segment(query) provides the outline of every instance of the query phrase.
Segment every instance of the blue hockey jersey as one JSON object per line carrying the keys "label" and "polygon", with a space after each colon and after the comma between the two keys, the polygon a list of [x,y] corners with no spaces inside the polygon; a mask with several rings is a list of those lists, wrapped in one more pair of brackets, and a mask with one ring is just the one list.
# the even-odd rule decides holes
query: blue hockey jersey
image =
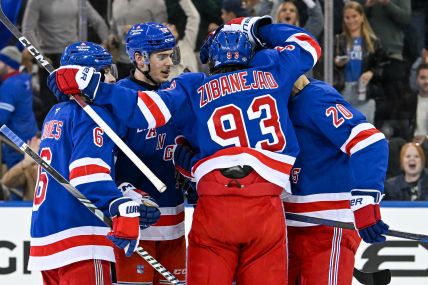
{"label": "blue hockey jersey", "polygon": [[[60,267],[80,260],[95,259],[114,261],[113,244],[106,238],[109,228],[47,173],[39,167],[32,212],[30,257],[28,265],[29,270],[47,270]],[[114,182],[113,159],[114,144],[83,110],[74,101],[70,101],[54,105],[46,117],[43,126],[39,155],[44,159],[94,204],[108,216],[109,203],[122,195]],[[114,131],[116,125],[108,111],[100,107],[92,107],[107,123]]]}
{"label": "blue hockey jersey", "polygon": [[[354,218],[350,206],[350,190],[355,189],[366,189],[383,191],[383,187],[388,161],[388,149],[387,142],[383,134],[372,125],[367,122],[365,117],[347,102],[343,98],[333,87],[321,81],[311,80],[310,84],[290,99],[289,107],[290,117],[295,129],[300,148],[300,152],[293,168],[291,178],[292,195],[285,195],[285,211],[341,221],[346,222],[353,222]],[[287,221],[288,226],[311,226],[308,224],[292,221]]]}
{"label": "blue hockey jersey", "polygon": [[[161,127],[148,129],[132,128],[127,129],[127,133],[124,141],[147,166],[167,187],[166,192],[160,193],[153,185],[122,152],[119,152],[116,164],[116,178],[118,183],[125,182],[130,182],[137,188],[146,192],[155,199],[159,206],[161,212],[161,216],[157,223],[141,232],[140,240],[170,240],[179,238],[185,234],[184,221],[184,202],[182,190],[176,188],[175,175],[175,168],[172,162],[175,139],[180,134],[180,128],[171,121]],[[136,90],[155,90],[152,86],[137,80],[131,75],[130,77],[120,80],[117,85]]]}
{"label": "blue hockey jersey", "polygon": [[[274,48],[257,51],[247,69],[209,76],[201,73],[185,73],[173,81],[170,88],[157,91],[137,91],[100,83],[95,100],[95,104],[106,105],[123,121],[132,127],[151,128],[164,125],[173,117],[185,114],[182,120],[193,125],[182,132],[192,145],[198,148],[199,152],[194,158],[192,172],[197,182],[206,174],[215,169],[243,165],[250,165],[265,179],[284,188],[289,184],[289,175],[298,151],[298,145],[288,115],[288,98],[295,80],[314,65],[320,54],[320,48],[317,42],[300,28],[284,24],[264,26],[260,31],[264,40]],[[119,99],[113,94],[124,94]]]}
{"label": "blue hockey jersey", "polygon": [[[31,75],[24,73],[14,73],[7,76],[0,87],[0,125],[6,124],[12,131],[25,141],[30,140],[36,133],[38,129],[32,108],[33,99],[33,95],[31,87]],[[2,146],[3,162],[10,168],[24,158],[23,155],[4,143]]]}

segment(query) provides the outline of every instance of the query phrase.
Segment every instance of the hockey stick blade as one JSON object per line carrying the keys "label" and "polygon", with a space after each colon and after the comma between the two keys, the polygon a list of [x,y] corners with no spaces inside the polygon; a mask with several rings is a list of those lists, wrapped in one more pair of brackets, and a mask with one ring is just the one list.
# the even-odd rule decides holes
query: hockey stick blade
{"label": "hockey stick blade", "polygon": [[[89,105],[79,96],[72,96],[75,100],[83,109],[106,134],[138,168],[149,180],[161,194],[166,190],[166,186],[141,160],[119,137],[93,109],[90,105]],[[0,0],[0,20],[6,27],[21,43],[32,55],[38,62],[42,66],[50,73],[54,72],[54,67],[49,62],[34,46],[17,28],[7,17],[1,7],[2,0]]]}
{"label": "hockey stick blade", "polygon": [[[353,223],[349,223],[332,220],[309,216],[291,213],[286,213],[286,219],[296,221],[307,223],[316,224],[335,227],[355,230]],[[395,237],[406,239],[413,240],[423,243],[428,243],[428,235],[410,233],[394,230],[389,229],[385,235]]]}
{"label": "hockey stick blade", "polygon": [[353,275],[357,281],[361,283],[361,284],[370,285],[386,285],[390,283],[391,281],[391,273],[389,269],[386,269],[375,272],[367,272],[361,271],[355,268],[354,267]]}
{"label": "hockey stick blade", "polygon": [[[0,127],[0,132],[4,134],[7,138],[23,151],[31,157],[38,165],[42,167],[59,183],[72,195],[76,198],[88,209],[107,225],[111,228],[112,223],[110,219],[89,200],[77,189],[54,168],[44,160],[36,153],[21,139],[5,125]],[[179,284],[179,280],[145,250],[140,245],[136,251],[138,255],[148,262],[150,265],[172,284]]]}

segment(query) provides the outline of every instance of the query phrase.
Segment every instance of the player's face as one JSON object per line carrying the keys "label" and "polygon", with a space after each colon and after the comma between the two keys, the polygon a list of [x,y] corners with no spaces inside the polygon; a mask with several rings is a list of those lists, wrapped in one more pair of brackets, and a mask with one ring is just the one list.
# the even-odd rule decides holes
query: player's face
{"label": "player's face", "polygon": [[105,70],[104,77],[105,77],[104,80],[105,83],[115,83],[116,81],[116,79],[111,72],[112,71],[108,68],[103,69]]}
{"label": "player's face", "polygon": [[402,159],[402,164],[403,170],[406,174],[411,175],[416,175],[421,173],[423,168],[422,164],[422,160],[415,146],[410,145],[412,146],[407,147]]}
{"label": "player's face", "polygon": [[358,32],[362,29],[361,28],[363,21],[363,15],[362,15],[354,9],[350,8],[349,8],[344,11],[344,21],[345,25],[349,32]]}
{"label": "player's face", "polygon": [[278,19],[278,23],[285,23],[289,24],[296,25],[298,19],[296,6],[292,3],[291,2],[287,2],[283,4],[282,5],[277,15]]}
{"label": "player's face", "polygon": [[160,84],[166,82],[168,79],[170,72],[171,67],[173,64],[172,58],[173,52],[173,50],[168,50],[164,51],[158,52],[153,52],[150,56],[150,75],[153,79],[156,82]]}
{"label": "player's face", "polygon": [[424,93],[428,93],[428,69],[421,69],[417,77],[417,84],[420,91],[420,92]]}

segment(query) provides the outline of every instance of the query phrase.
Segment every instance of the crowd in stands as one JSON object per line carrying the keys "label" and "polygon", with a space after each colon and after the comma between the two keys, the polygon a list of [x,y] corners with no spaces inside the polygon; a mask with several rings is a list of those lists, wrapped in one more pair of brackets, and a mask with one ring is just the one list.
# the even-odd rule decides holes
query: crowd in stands
{"label": "crowd in stands", "polygon": [[[385,189],[385,200],[428,200],[428,173],[425,155],[428,149],[428,0],[334,0],[334,87],[372,123],[386,135],[390,144],[390,158]],[[323,42],[324,14],[324,0],[137,0],[112,0],[111,15],[107,15],[106,1],[89,0],[87,4],[88,40],[102,44],[111,51],[118,69],[119,78],[128,77],[131,64],[125,50],[125,35],[133,24],[152,21],[163,23],[170,29],[176,38],[181,52],[181,62],[171,74],[170,79],[183,72],[208,71],[200,62],[198,52],[202,42],[207,34],[223,23],[237,17],[271,15],[276,23],[287,23],[303,27]],[[46,85],[47,72],[36,64],[30,53],[21,46],[2,25],[0,31],[0,125],[6,124],[34,149],[38,150],[43,119],[56,100]],[[68,44],[78,41],[79,13],[78,0],[15,0],[3,2],[3,10],[22,32],[51,62],[54,67],[58,67],[61,54]],[[2,159],[0,200],[31,200],[36,182],[37,166],[2,140]],[[323,79],[322,59],[308,75],[318,79]]]}

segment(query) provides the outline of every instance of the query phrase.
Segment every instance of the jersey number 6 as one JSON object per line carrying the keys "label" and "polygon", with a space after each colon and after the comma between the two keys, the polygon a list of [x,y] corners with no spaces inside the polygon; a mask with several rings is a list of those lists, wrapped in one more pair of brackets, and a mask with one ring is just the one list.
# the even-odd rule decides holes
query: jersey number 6
{"label": "jersey number 6", "polygon": [[[49,178],[47,174],[41,166],[39,166],[38,169],[38,176],[36,184],[36,186],[34,194],[33,211],[37,211],[38,209],[44,201],[46,197],[46,192],[49,180]],[[49,164],[51,163],[52,159],[52,153],[50,148],[42,148],[40,152],[40,157],[44,160]]]}
{"label": "jersey number 6", "polygon": [[[233,104],[229,104],[215,109],[207,123],[212,140],[222,146],[227,146],[232,145],[246,147],[252,147],[248,135],[245,124],[244,116],[241,108]],[[280,124],[276,101],[271,95],[263,95],[253,99],[247,111],[247,116],[249,120],[259,119],[262,115],[262,110],[265,109],[266,117],[261,119],[259,123],[261,134],[266,135],[270,134],[272,141],[268,139],[256,141],[254,147],[277,152],[284,150],[286,144],[286,140]],[[228,127],[224,126],[226,121],[228,122]]]}

